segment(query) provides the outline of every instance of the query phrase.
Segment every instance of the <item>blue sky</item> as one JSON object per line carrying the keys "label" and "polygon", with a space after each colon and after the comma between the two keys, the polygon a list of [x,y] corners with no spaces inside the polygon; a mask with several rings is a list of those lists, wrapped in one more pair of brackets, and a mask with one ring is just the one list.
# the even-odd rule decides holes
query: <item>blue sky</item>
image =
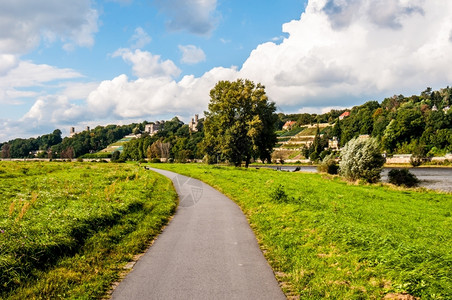
{"label": "blue sky", "polygon": [[[170,59],[179,65],[182,70],[181,76],[192,74],[199,77],[206,71],[218,66],[229,67],[233,65],[240,66],[246,59],[254,48],[261,43],[283,36],[281,29],[283,23],[299,18],[306,4],[304,0],[287,0],[262,2],[256,0],[244,1],[234,1],[229,0],[218,2],[216,11],[212,15],[212,28],[210,32],[197,32],[190,28],[184,29],[171,29],[167,24],[171,18],[157,3],[150,1],[98,1],[94,6],[99,12],[99,26],[98,31],[95,35],[95,43],[92,47],[86,48],[79,47],[72,51],[63,50],[63,42],[57,42],[50,44],[44,43],[23,57],[36,63],[43,63],[62,68],[70,68],[78,71],[92,80],[101,80],[121,74],[131,74],[129,66],[119,59],[110,57],[117,49],[127,47],[134,43],[133,36],[137,28],[141,28],[150,38],[150,42],[139,49],[158,54],[164,59]],[[195,64],[179,64],[182,55],[178,45],[195,45],[203,50],[206,55],[206,60]]]}
{"label": "blue sky", "polygon": [[128,123],[170,118],[176,115],[185,121],[207,109],[209,90],[220,80],[247,78],[265,85],[269,97],[282,112],[320,112],[357,105],[369,100],[381,100],[394,94],[417,94],[428,86],[438,89],[452,83],[452,44],[452,3],[440,0],[282,0],[278,1],[194,0],[68,0],[64,1],[40,0],[39,5],[27,0],[0,2],[0,126],[0,143],[13,138],[43,135],[58,127],[67,135],[70,125],[80,129],[86,126]]}

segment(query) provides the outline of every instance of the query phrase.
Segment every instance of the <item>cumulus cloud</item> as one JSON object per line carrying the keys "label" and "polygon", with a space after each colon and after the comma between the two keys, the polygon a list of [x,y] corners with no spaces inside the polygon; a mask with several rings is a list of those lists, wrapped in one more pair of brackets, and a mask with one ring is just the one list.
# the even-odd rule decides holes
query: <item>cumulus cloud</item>
{"label": "cumulus cloud", "polygon": [[70,124],[85,114],[84,110],[71,103],[67,97],[62,95],[49,95],[38,98],[37,100],[31,108],[20,121],[25,122],[30,126],[36,127],[48,122],[51,123],[60,123],[65,122]]}
{"label": "cumulus cloud", "polygon": [[150,36],[146,33],[144,29],[140,27],[138,27],[137,29],[136,27],[134,34],[131,39],[132,44],[133,43],[131,47],[133,49],[141,49],[145,46],[149,44],[152,40]]}
{"label": "cumulus cloud", "polygon": [[[368,0],[310,0],[300,19],[283,24],[283,32],[288,35],[278,44],[270,42],[259,45],[250,55],[241,68],[214,68],[200,77],[188,75],[177,81],[180,70],[172,61],[162,60],[160,56],[141,50],[120,49],[115,54],[131,64],[137,79],[131,79],[124,75],[103,82],[89,94],[85,104],[75,107],[70,102],[68,97],[60,99],[58,112],[47,117],[56,121],[66,117],[75,121],[79,117],[103,119],[150,118],[167,114],[187,116],[206,110],[209,99],[209,92],[219,80],[234,80],[238,78],[246,78],[265,84],[268,96],[284,111],[321,111],[326,107],[349,107],[372,99],[381,100],[385,97],[401,93],[407,95],[418,93],[428,86],[439,88],[450,84],[452,80],[452,43],[451,39],[452,25],[452,2],[440,0],[398,0],[387,2],[388,7],[376,7],[376,1]],[[48,100],[43,98],[27,116],[31,119],[41,117],[40,111],[52,108],[45,106]],[[86,115],[77,115],[80,110]]]}
{"label": "cumulus cloud", "polygon": [[[283,25],[283,32],[289,36],[277,44],[270,42],[259,45],[250,55],[240,70],[230,70],[238,78],[248,78],[264,84],[270,97],[282,108],[295,109],[302,107],[321,111],[322,107],[349,107],[371,99],[380,100],[384,97],[397,93],[417,93],[427,86],[440,87],[448,85],[452,79],[452,72],[449,67],[452,63],[452,44],[450,40],[452,29],[452,4],[439,0],[426,1],[420,0],[409,1],[403,0],[384,2],[388,5],[381,8],[377,2],[370,0],[310,0],[299,20],[295,20]],[[192,89],[199,88],[204,85],[186,86],[179,90],[171,87],[181,85],[173,81],[164,81],[159,89],[173,95],[190,94]],[[208,100],[208,93],[217,81],[225,79],[215,72],[208,72],[209,76],[216,76],[209,87],[199,93],[206,108]],[[170,109],[174,101],[167,100],[166,104]],[[206,79],[203,76],[195,79],[198,83]],[[135,82],[123,81],[131,84]]]}
{"label": "cumulus cloud", "polygon": [[[82,78],[81,74],[71,69],[62,69],[44,64],[37,64],[27,61],[17,61],[17,65],[16,65],[3,74],[0,72],[0,103],[14,104],[14,99],[16,99],[37,96],[37,92],[32,90],[27,90],[27,88],[37,87],[41,87],[47,83],[55,80],[66,79],[71,79]],[[12,64],[13,66],[16,62]]]}
{"label": "cumulus cloud", "polygon": [[91,0],[72,0],[64,1],[46,0],[38,1],[16,0],[14,1],[2,1],[0,4],[0,53],[19,54],[26,53],[38,45],[42,38],[52,42],[57,39],[62,40],[65,44],[65,48],[70,49],[76,46],[91,47],[94,43],[94,35],[98,29],[97,21],[98,17],[97,11],[91,8]]}
{"label": "cumulus cloud", "polygon": [[214,68],[199,78],[192,76],[184,76],[181,80],[177,82],[167,77],[139,79],[130,81],[126,75],[121,75],[111,80],[102,82],[98,88],[89,95],[87,102],[89,111],[94,112],[98,118],[114,117],[119,119],[168,114],[187,116],[195,112],[201,112],[205,109],[208,98],[208,93],[214,86],[220,77],[224,80],[235,80],[239,74],[236,70],[228,68]]}
{"label": "cumulus cloud", "polygon": [[389,7],[376,7],[376,1],[336,0],[311,0],[300,19],[283,25],[283,31],[290,35],[280,44],[268,43],[258,46],[251,54],[243,66],[240,74],[266,84],[268,92],[278,104],[288,106],[331,106],[338,105],[347,106],[360,103],[368,97],[379,97],[393,93],[416,93],[428,86],[446,86],[452,79],[452,73],[448,67],[452,62],[452,58],[449,54],[452,50],[452,44],[449,39],[452,25],[449,15],[452,11],[452,4],[438,0],[432,1],[384,1]]}
{"label": "cumulus cloud", "polygon": [[160,55],[154,55],[151,53],[146,51],[142,51],[138,49],[132,51],[129,49],[118,49],[113,55],[113,57],[122,57],[124,61],[132,64],[133,73],[138,77],[146,78],[149,77],[177,77],[181,72],[179,68],[170,60],[162,60]]}
{"label": "cumulus cloud", "polygon": [[217,24],[218,18],[216,15],[217,0],[155,0],[155,2],[164,14],[168,16],[169,20],[167,23],[167,27],[171,30],[177,31],[182,30],[186,30],[192,33],[200,35],[206,35],[210,34]]}
{"label": "cumulus cloud", "polygon": [[17,66],[19,62],[17,56],[9,54],[0,54],[0,76],[2,76],[6,74],[12,69]]}
{"label": "cumulus cloud", "polygon": [[188,45],[184,46],[180,45],[178,47],[182,54],[181,62],[185,64],[196,64],[200,62],[202,62],[206,60],[206,56],[203,50],[193,45]]}

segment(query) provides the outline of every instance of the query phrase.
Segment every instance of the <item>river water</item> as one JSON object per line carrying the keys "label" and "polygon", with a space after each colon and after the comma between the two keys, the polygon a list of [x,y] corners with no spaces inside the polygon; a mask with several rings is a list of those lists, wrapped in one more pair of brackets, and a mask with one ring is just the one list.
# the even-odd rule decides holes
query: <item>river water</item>
{"label": "river water", "polygon": [[[443,191],[452,192],[452,168],[435,168],[423,167],[421,168],[410,168],[409,171],[415,175],[420,181],[420,186],[430,189]],[[295,166],[261,166],[268,168],[291,172],[298,168]],[[299,166],[301,172],[305,172],[316,173],[318,169],[314,166]],[[381,178],[383,182],[388,182],[388,173],[392,168],[384,168],[381,174]]]}

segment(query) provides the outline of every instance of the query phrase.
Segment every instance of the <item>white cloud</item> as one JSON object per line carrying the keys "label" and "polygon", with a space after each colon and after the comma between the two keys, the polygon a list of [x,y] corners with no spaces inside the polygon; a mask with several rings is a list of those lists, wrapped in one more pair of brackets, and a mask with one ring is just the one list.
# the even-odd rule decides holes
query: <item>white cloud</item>
{"label": "white cloud", "polygon": [[179,49],[182,53],[182,57],[181,62],[185,64],[196,64],[200,62],[202,62],[206,60],[206,56],[203,50],[193,45],[188,45],[184,46],[180,45],[178,47]]}
{"label": "white cloud", "polygon": [[[138,116],[140,105],[148,108],[149,102],[140,104],[140,100],[147,101],[153,97],[146,98],[141,96],[133,97],[133,94],[147,94],[143,91],[147,89],[153,94],[157,91],[161,101],[153,100],[153,110],[157,112],[166,112],[171,111],[179,99],[189,102],[190,96],[197,95],[191,99],[201,109],[205,109],[209,100],[208,93],[217,81],[232,78],[247,78],[264,84],[270,97],[279,107],[290,109],[304,107],[321,112],[323,107],[349,107],[371,99],[380,100],[385,96],[401,93],[415,94],[422,90],[427,86],[440,87],[448,85],[452,79],[452,72],[449,67],[452,63],[452,44],[450,40],[452,29],[452,21],[449,17],[452,12],[452,4],[437,0],[433,0],[428,3],[424,1],[397,1],[385,8],[375,6],[375,2],[370,0],[359,1],[353,0],[311,0],[301,18],[283,25],[283,31],[289,35],[278,44],[270,42],[258,46],[250,55],[240,70],[231,69],[227,72],[219,73],[213,70],[198,78],[192,76],[184,77],[179,83],[172,80],[154,81],[130,81],[122,76],[120,82],[109,81],[115,88],[115,94],[121,94],[122,87],[133,104],[127,116]],[[116,111],[117,116],[122,111],[127,111],[126,105],[118,100],[115,105],[123,108]],[[184,83],[192,81],[197,83],[193,85]],[[195,108],[188,109],[191,113],[196,112]],[[110,97],[92,97],[98,99]]]}
{"label": "white cloud", "polygon": [[131,40],[133,43],[134,44],[130,47],[133,49],[141,49],[145,46],[149,44],[152,40],[150,36],[145,32],[143,28],[139,27],[135,29],[135,32],[131,39]]}
{"label": "white cloud", "polygon": [[[247,78],[264,84],[270,99],[287,112],[303,107],[303,111],[322,112],[325,107],[350,107],[368,100],[381,100],[386,96],[402,93],[406,95],[417,94],[428,86],[440,88],[450,84],[452,80],[452,43],[451,39],[452,25],[452,2],[437,0],[397,0],[385,7],[375,7],[375,1],[367,0],[310,0],[301,18],[283,25],[283,31],[288,35],[278,44],[270,42],[258,46],[250,55],[240,70],[236,68],[214,68],[200,77],[185,76],[178,81],[174,80],[181,72],[173,62],[141,50],[120,49],[115,54],[131,64],[134,73],[139,79],[132,80],[124,75],[103,82],[89,94],[85,104],[74,106],[67,95],[59,100],[44,98],[26,115],[31,120],[46,117],[58,124],[64,124],[65,117],[74,122],[89,119],[119,119],[142,118],[147,119],[164,115],[175,115],[188,116],[206,110],[209,99],[209,92],[219,80],[234,80],[238,78]],[[40,111],[53,110],[51,114],[46,115]],[[67,76],[76,76],[67,69]],[[57,105],[51,106],[49,101],[55,101]]]}
{"label": "white cloud", "polygon": [[137,48],[134,52],[129,49],[118,49],[113,55],[113,57],[122,57],[124,61],[131,63],[134,75],[144,78],[151,77],[177,77],[181,72],[179,68],[170,60],[162,60],[160,55],[154,55],[150,52],[138,50]]}
{"label": "white cloud", "polygon": [[217,0],[156,0],[155,3],[160,7],[161,11],[169,17],[169,21],[167,23],[167,27],[171,30],[179,31],[180,30],[186,30],[192,33],[200,35],[207,35],[211,33],[216,26],[219,18],[216,15]]}
{"label": "white cloud", "polygon": [[94,44],[94,35],[98,29],[97,21],[98,17],[97,11],[91,8],[91,0],[72,0],[64,1],[46,0],[38,1],[17,0],[13,1],[0,1],[0,53],[19,54],[24,54],[37,46],[42,38],[52,42],[58,38],[65,43],[65,48],[68,49],[78,46],[89,47]]}
{"label": "white cloud", "polygon": [[96,116],[100,118],[131,118],[153,116],[168,114],[186,116],[204,111],[209,98],[208,93],[214,86],[219,79],[226,80],[235,80],[238,74],[236,70],[227,68],[214,68],[199,78],[192,76],[185,76],[178,82],[168,78],[153,78],[139,79],[131,81],[124,75],[119,76],[111,80],[102,82],[100,86],[90,94],[87,101],[89,111],[95,112]]}
{"label": "white cloud", "polygon": [[393,93],[416,93],[428,86],[440,87],[449,84],[452,79],[452,72],[449,67],[452,63],[452,44],[449,39],[452,28],[452,4],[444,1],[395,1],[385,10],[375,11],[375,1],[335,0],[311,0],[300,19],[283,25],[283,31],[290,35],[279,45],[271,43],[262,44],[253,51],[241,70],[241,75],[266,84],[269,95],[281,106],[320,106],[349,105],[353,103],[365,101],[367,97],[379,97]]}
{"label": "white cloud", "polygon": [[88,97],[90,93],[96,89],[99,85],[99,83],[97,82],[68,82],[61,84],[62,89],[63,88],[62,94],[66,96],[69,100],[84,100]]}
{"label": "white cloud", "polygon": [[30,90],[26,90],[35,87],[42,87],[50,82],[57,80],[72,79],[83,77],[81,74],[71,69],[62,69],[43,64],[34,64],[28,61],[19,61],[17,65],[4,74],[0,74],[0,103],[4,103],[13,104],[16,99],[32,97],[38,95],[37,91]]}
{"label": "white cloud", "polygon": [[17,56],[9,54],[0,54],[0,76],[2,76],[6,74],[12,69],[17,66],[19,62]]}

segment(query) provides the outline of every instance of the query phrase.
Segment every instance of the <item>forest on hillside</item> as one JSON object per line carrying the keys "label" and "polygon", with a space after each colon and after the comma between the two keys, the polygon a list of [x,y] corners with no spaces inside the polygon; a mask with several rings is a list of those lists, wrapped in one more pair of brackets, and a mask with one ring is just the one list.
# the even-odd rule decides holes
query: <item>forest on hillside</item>
{"label": "forest on hillside", "polygon": [[436,92],[429,87],[419,95],[415,95],[408,97],[397,95],[385,99],[380,103],[376,101],[368,101],[362,105],[353,107],[349,112],[349,116],[339,121],[338,117],[347,110],[333,110],[325,114],[319,115],[302,114],[298,115],[289,115],[281,118],[281,123],[290,119],[296,120],[298,126],[319,123],[330,123],[331,127],[323,131],[322,146],[328,145],[328,140],[334,137],[338,138],[341,147],[353,138],[362,135],[367,135],[377,138],[381,145],[382,151],[389,154],[408,153],[423,156],[437,156],[452,152],[452,110],[450,109],[452,92],[452,88],[447,87]]}
{"label": "forest on hillside", "polygon": [[[418,95],[409,96],[397,95],[385,99],[380,103],[376,101],[370,101],[348,110],[333,110],[324,114],[278,114],[278,120],[274,126],[274,130],[280,130],[286,121],[296,121],[296,127],[328,122],[330,126],[317,133],[318,137],[315,145],[305,151],[306,156],[315,151],[323,151],[328,145],[328,140],[336,137],[342,147],[352,138],[362,135],[376,137],[381,144],[382,151],[389,154],[410,153],[422,156],[437,156],[452,152],[452,111],[450,107],[452,99],[452,88],[447,87],[436,91],[428,88]],[[196,130],[190,130],[188,125],[175,118],[165,122],[163,128],[152,136],[144,132],[146,122],[120,126],[116,125],[100,126],[90,130],[81,132],[71,137],[62,138],[60,130],[56,129],[53,133],[30,139],[16,139],[0,144],[1,158],[22,158],[31,157],[54,158],[58,157],[65,158],[80,157],[89,153],[95,153],[131,133],[142,133],[141,137],[126,143],[120,157],[125,160],[139,160],[145,158],[163,158],[184,161],[191,159],[202,159],[204,155],[202,144],[204,138],[203,119],[200,119]],[[349,110],[349,116],[339,120],[339,115]]]}

